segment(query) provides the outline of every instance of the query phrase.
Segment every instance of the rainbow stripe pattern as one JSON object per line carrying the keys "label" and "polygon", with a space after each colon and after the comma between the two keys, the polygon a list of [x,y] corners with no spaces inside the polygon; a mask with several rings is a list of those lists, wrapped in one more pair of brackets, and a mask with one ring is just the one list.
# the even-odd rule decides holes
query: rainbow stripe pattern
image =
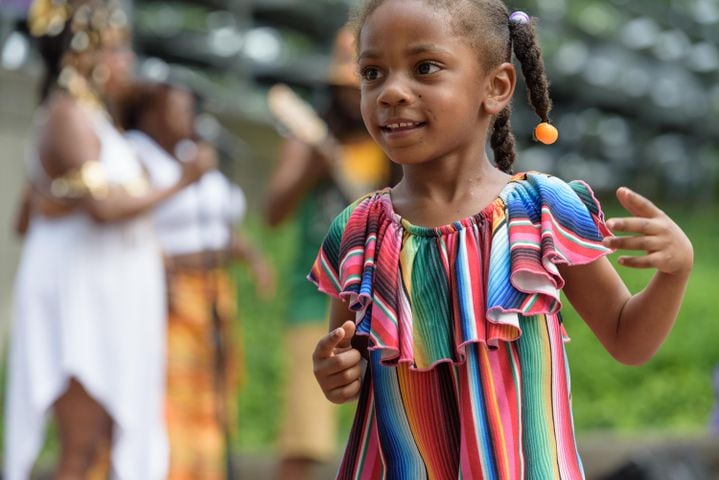
{"label": "rainbow stripe pattern", "polygon": [[609,233],[601,209],[589,186],[580,181],[567,182],[536,171],[515,175],[492,203],[473,216],[445,226],[430,228],[413,225],[393,211],[388,188],[358,199],[334,220],[308,278],[323,292],[346,300],[357,316],[357,333],[369,336],[370,356],[350,437],[337,479],[498,479],[584,479],[573,430],[569,372],[563,343],[568,339],[561,320],[559,291],[564,286],[556,264],[583,265],[611,252],[600,243]]}

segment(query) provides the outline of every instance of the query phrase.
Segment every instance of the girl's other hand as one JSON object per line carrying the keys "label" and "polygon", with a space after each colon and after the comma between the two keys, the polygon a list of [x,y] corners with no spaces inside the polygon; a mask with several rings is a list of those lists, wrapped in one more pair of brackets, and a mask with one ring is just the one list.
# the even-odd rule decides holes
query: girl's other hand
{"label": "girl's other hand", "polygon": [[626,187],[622,187],[617,190],[617,198],[622,205],[634,217],[620,218],[613,218],[607,221],[607,225],[612,231],[633,233],[637,235],[617,237],[607,237],[603,239],[603,245],[611,248],[625,250],[645,250],[646,255],[632,256],[621,256],[618,262],[622,265],[635,268],[654,268],[663,273],[671,275],[687,275],[692,268],[693,260],[693,249],[690,240],[675,222],[649,200]]}
{"label": "girl's other hand", "polygon": [[351,341],[355,331],[355,322],[347,321],[342,326],[330,332],[319,341],[313,354],[313,367],[315,376],[327,399],[334,403],[340,404],[356,399],[360,391],[362,370],[361,365],[361,355],[359,351],[351,347]]}

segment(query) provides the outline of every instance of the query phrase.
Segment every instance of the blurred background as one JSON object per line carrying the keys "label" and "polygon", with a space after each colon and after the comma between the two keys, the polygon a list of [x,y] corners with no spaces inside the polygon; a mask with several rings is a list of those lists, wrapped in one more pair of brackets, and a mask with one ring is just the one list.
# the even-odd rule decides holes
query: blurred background
{"label": "blurred background", "polygon": [[[560,130],[561,140],[551,148],[531,142],[531,130],[536,123],[519,88],[514,104],[513,125],[520,149],[517,170],[542,170],[566,179],[583,178],[594,187],[610,216],[622,214],[613,199],[613,189],[626,184],[653,199],[685,229],[695,246],[696,264],[681,317],[663,349],[648,365],[638,368],[622,367],[611,359],[576,315],[569,311],[564,319],[573,342],[567,345],[572,373],[575,422],[588,473],[606,471],[643,449],[680,445],[716,462],[719,449],[712,439],[719,435],[719,419],[713,418],[719,379],[712,380],[719,361],[719,316],[714,303],[719,291],[719,199],[719,0],[516,0],[510,7],[523,9],[540,18],[540,33],[554,102],[553,121]],[[199,123],[205,137],[215,139],[222,153],[220,168],[246,190],[250,211],[247,226],[252,236],[270,252],[279,279],[293,253],[294,226],[290,221],[280,232],[267,230],[259,218],[265,184],[274,163],[280,139],[266,107],[266,91],[277,82],[289,83],[319,110],[327,100],[321,85],[329,62],[332,38],[346,19],[351,0],[257,0],[129,1],[124,2],[132,20],[138,75],[157,80],[176,78],[201,93],[206,113]],[[12,235],[10,226],[23,180],[23,157],[36,104],[40,64],[24,23],[30,0],[0,0],[0,359],[5,357],[12,282],[21,245]],[[253,296],[246,270],[238,268],[241,326],[246,359],[244,387],[240,397],[240,429],[233,448],[244,466],[270,458],[278,425],[276,414],[282,379],[279,333],[283,324],[285,288],[280,281],[277,299],[264,303]],[[632,288],[641,288],[650,274],[622,269],[621,274]],[[348,432],[351,410],[343,412],[342,432]],[[54,453],[51,439],[43,456],[49,462]]]}

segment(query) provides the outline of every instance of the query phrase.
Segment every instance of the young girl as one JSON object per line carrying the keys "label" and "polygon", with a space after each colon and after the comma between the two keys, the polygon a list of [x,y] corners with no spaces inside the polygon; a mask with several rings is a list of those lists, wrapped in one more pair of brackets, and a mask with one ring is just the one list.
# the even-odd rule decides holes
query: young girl
{"label": "young girl", "polygon": [[[568,370],[563,344],[567,339],[560,316],[560,288],[612,356],[624,364],[637,365],[649,360],[668,333],[678,313],[693,260],[692,245],[677,225],[652,203],[624,187],[616,195],[632,216],[605,222],[598,203],[587,184],[577,181],[569,183],[538,172],[511,174],[514,152],[508,109],[517,80],[510,53],[518,58],[528,86],[530,102],[543,122],[535,135],[544,138],[550,105],[541,57],[530,18],[522,12],[509,13],[500,0],[378,0],[369,2],[356,18],[363,118],[371,134],[392,160],[402,165],[405,177],[394,187],[360,198],[334,220],[309,278],[333,298],[330,333],[318,342],[313,358],[315,375],[327,398],[338,404],[359,397],[358,409],[338,478],[439,479],[583,479],[573,431]],[[658,270],[647,288],[632,296],[605,256],[615,248],[647,251],[646,255],[620,258],[621,265]],[[484,153],[488,139],[494,152],[495,168]],[[638,234],[624,237],[612,237],[610,229]]]}

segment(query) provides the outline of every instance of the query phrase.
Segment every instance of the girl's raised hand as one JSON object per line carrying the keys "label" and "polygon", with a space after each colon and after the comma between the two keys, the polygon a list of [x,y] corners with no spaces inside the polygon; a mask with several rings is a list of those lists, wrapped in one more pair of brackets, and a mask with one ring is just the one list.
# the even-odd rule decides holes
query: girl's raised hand
{"label": "girl's raised hand", "polygon": [[647,255],[631,256],[623,256],[619,257],[619,263],[625,266],[636,268],[655,268],[659,271],[671,275],[687,275],[691,269],[693,262],[693,249],[691,243],[685,234],[675,222],[649,200],[626,187],[622,187],[617,190],[617,198],[624,208],[634,216],[625,218],[613,218],[607,221],[607,225],[612,231],[632,233],[637,235],[604,238],[603,243],[607,247],[623,250],[644,250]]}
{"label": "girl's raised hand", "polygon": [[360,391],[362,370],[361,365],[361,355],[359,350],[352,348],[351,341],[355,331],[355,322],[347,321],[342,326],[331,331],[319,341],[313,354],[313,366],[314,374],[327,399],[334,403],[340,404],[356,399]]}

